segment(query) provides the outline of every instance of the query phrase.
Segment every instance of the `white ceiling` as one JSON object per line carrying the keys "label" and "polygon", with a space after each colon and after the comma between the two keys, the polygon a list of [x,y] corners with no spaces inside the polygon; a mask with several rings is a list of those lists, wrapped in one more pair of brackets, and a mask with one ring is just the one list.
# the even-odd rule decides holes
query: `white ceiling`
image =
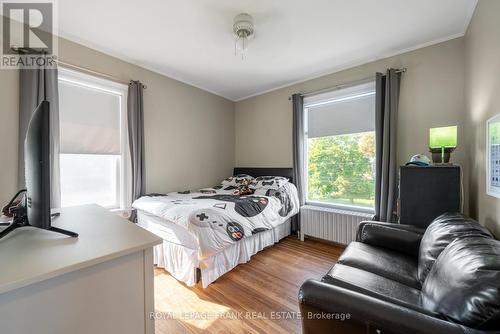
{"label": "white ceiling", "polygon": [[[58,2],[60,35],[74,41],[209,91],[235,101],[267,91],[352,66],[463,35],[471,18],[477,0],[223,0],[62,0]],[[248,54],[244,60],[234,55],[234,39],[232,33],[232,18],[240,12],[247,12],[254,17],[256,35],[250,44]]]}

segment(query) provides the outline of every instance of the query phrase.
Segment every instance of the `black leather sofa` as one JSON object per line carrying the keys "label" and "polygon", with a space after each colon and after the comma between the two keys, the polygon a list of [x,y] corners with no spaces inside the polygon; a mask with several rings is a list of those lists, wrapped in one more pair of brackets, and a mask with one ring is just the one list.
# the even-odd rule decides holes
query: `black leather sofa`
{"label": "black leather sofa", "polygon": [[495,240],[490,232],[471,219],[460,214],[445,214],[435,219],[425,231],[412,226],[374,222],[361,222],[355,242],[350,244],[330,271],[320,280],[308,280],[301,287],[299,296],[303,333],[342,333],[421,334],[425,333],[440,334],[459,334],[500,333],[500,241]]}

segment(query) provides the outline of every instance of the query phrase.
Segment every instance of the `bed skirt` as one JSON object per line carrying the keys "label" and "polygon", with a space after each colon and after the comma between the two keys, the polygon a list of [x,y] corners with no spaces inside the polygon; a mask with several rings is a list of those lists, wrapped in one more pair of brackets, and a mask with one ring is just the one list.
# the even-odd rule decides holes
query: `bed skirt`
{"label": "bed skirt", "polygon": [[154,258],[154,263],[157,267],[166,269],[175,279],[183,282],[188,286],[193,286],[197,283],[196,272],[196,268],[198,268],[198,259],[197,255],[198,251],[164,240],[162,244],[154,246],[153,250]]}
{"label": "bed skirt", "polygon": [[271,246],[290,234],[291,227],[290,220],[288,220],[271,230],[265,231],[241,240],[222,251],[205,259],[199,260],[199,266],[201,273],[202,286],[205,288],[210,284],[227,272],[231,270],[239,264],[248,262],[252,256],[267,247]]}
{"label": "bed skirt", "polygon": [[[178,226],[171,226],[172,223],[152,215],[139,211],[138,214],[138,224],[143,227],[163,238],[163,243],[154,247],[154,263],[157,267],[165,269],[174,277],[178,280],[183,282],[188,286],[194,286],[197,281],[197,268],[200,269],[202,286],[205,288],[224,274],[230,271],[239,264],[248,262],[252,256],[265,248],[273,245],[290,234],[291,226],[290,219],[279,225],[273,229],[259,233],[243,239],[223,250],[209,257],[201,259],[198,258],[198,249],[193,247],[192,242],[189,242],[189,235],[183,235],[189,231],[178,230]],[[184,244],[178,241],[184,239]]]}

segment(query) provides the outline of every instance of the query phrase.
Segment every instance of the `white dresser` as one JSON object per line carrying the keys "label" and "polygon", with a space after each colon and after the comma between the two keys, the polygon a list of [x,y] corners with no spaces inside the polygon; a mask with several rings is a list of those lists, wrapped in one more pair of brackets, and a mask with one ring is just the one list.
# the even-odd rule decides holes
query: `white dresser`
{"label": "white dresser", "polygon": [[154,311],[153,246],[162,242],[160,238],[97,205],[60,209],[61,215],[53,221],[53,225],[79,233],[79,238],[72,238],[56,233],[29,227],[18,229],[0,241],[0,332],[7,334],[105,334],[116,333],[125,334],[154,333],[154,320],[148,315]]}

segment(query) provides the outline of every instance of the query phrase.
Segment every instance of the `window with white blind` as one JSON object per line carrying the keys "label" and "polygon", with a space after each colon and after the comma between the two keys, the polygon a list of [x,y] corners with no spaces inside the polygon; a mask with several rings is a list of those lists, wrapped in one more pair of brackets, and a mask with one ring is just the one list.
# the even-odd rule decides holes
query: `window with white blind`
{"label": "window with white blind", "polygon": [[314,204],[370,210],[374,207],[375,171],[375,82],[363,84],[341,89],[304,98],[304,129],[306,174],[306,199],[309,204]]}
{"label": "window with white blind", "polygon": [[61,207],[94,203],[111,209],[128,207],[130,201],[128,193],[129,188],[130,158],[129,159],[126,113],[127,86],[78,72],[65,69],[59,69],[59,101],[60,123],[60,159]]}

